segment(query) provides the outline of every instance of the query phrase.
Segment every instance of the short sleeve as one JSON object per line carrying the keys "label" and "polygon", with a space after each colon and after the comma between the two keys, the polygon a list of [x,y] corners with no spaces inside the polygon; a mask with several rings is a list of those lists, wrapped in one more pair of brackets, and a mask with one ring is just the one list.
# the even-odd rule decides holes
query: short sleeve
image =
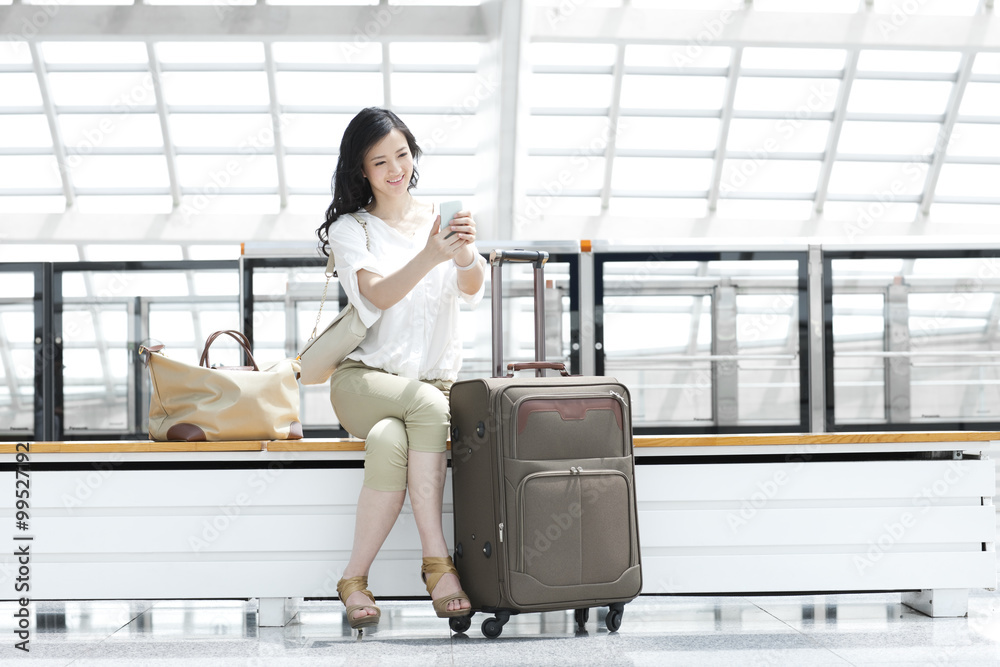
{"label": "short sleeve", "polygon": [[384,276],[384,270],[375,255],[369,250],[365,228],[352,215],[343,215],[330,227],[329,240],[331,250],[335,258],[338,279],[348,298],[358,311],[365,326],[370,327],[380,318],[382,311],[373,305],[362,296],[358,285],[357,272],[363,269]]}

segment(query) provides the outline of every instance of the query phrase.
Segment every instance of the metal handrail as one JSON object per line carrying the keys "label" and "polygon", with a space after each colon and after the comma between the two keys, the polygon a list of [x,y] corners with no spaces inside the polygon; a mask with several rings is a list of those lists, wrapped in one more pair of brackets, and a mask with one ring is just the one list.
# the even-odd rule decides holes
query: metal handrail
{"label": "metal handrail", "polygon": [[734,355],[677,355],[635,356],[608,354],[606,359],[618,362],[631,359],[649,361],[739,361],[765,359],[774,360],[794,360],[798,358],[799,354],[756,354]]}
{"label": "metal handrail", "polygon": [[1000,362],[926,362],[924,363],[911,363],[910,368],[977,368],[1000,367]]}
{"label": "metal handrail", "polygon": [[882,351],[860,352],[835,352],[835,357],[880,357],[884,358],[903,357],[930,356],[973,357],[991,357],[1000,356],[1000,350],[990,351],[931,351],[915,350],[913,351]]}

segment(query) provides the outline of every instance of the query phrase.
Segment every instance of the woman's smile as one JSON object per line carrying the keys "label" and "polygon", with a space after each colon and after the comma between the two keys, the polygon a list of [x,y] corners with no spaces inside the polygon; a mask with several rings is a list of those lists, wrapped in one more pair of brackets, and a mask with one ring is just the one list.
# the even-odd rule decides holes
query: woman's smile
{"label": "woman's smile", "polygon": [[394,199],[407,194],[412,185],[413,167],[413,160],[406,137],[397,129],[393,129],[380,141],[368,151],[363,162],[362,173],[368,179],[376,200],[380,195]]}

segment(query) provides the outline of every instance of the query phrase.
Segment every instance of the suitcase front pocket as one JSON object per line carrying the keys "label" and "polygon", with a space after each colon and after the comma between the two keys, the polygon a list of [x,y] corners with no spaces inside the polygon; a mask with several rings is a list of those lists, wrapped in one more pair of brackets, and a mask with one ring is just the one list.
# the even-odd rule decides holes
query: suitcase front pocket
{"label": "suitcase front pocket", "polygon": [[512,413],[513,446],[511,456],[523,460],[554,460],[617,457],[629,455],[626,438],[630,431],[628,420],[629,410],[624,398],[616,392],[610,390],[603,393],[523,396],[515,404]]}
{"label": "suitcase front pocket", "polygon": [[554,471],[534,473],[524,478],[517,490],[518,536],[517,570],[529,576],[546,586],[565,586],[609,583],[617,580],[637,561],[633,552],[631,485],[627,476],[620,472],[611,470],[588,471],[575,468],[570,471]]}

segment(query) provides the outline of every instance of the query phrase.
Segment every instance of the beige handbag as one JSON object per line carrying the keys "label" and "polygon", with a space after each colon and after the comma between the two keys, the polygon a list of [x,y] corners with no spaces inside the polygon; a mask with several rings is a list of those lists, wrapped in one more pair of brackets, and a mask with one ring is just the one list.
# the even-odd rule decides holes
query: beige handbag
{"label": "beige handbag", "polygon": [[[278,440],[302,438],[302,427],[299,418],[299,389],[296,378],[299,368],[298,360],[286,359],[264,370],[259,369],[251,354],[249,341],[240,331],[216,331],[208,337],[198,366],[166,357],[161,345],[139,348],[139,353],[149,370],[152,386],[149,414],[149,435],[152,440],[215,441],[242,440]],[[245,352],[252,366],[236,367],[210,367],[208,356],[211,344],[222,334],[235,338]]]}
{"label": "beige handbag", "polygon": [[[297,357],[301,365],[300,380],[304,385],[321,384],[328,380],[341,362],[362,342],[367,334],[367,329],[355,307],[349,303],[317,337],[317,331],[323,307],[326,300],[330,279],[336,276],[334,255],[331,251],[326,270],[326,280],[315,325],[306,346]],[[364,228],[366,239],[366,247],[371,248],[366,223],[355,214],[351,214]]]}

